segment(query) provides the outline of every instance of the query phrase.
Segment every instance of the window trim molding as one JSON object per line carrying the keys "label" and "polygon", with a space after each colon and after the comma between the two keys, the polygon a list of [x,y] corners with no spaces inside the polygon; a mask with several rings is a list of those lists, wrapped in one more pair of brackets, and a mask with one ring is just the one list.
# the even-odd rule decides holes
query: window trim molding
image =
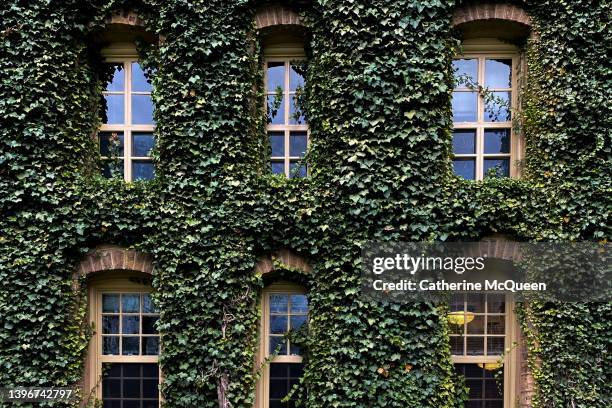
{"label": "window trim molding", "polygon": [[257,383],[255,401],[253,408],[268,408],[269,394],[269,376],[271,363],[303,363],[303,356],[277,356],[266,363],[269,353],[268,324],[270,320],[269,307],[269,298],[270,294],[278,293],[289,294],[307,294],[307,290],[303,286],[287,281],[278,281],[267,286],[262,290],[258,307],[261,314],[260,316],[258,345],[258,349],[256,359],[256,370],[260,373]]}

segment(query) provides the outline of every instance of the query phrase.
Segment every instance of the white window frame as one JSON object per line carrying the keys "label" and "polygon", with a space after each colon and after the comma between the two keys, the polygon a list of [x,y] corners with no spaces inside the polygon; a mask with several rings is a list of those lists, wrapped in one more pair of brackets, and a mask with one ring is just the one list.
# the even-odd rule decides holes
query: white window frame
{"label": "white window frame", "polygon": [[[129,182],[133,181],[132,164],[135,161],[142,161],[153,162],[150,156],[143,157],[137,156],[132,156],[132,133],[154,133],[155,129],[155,124],[145,125],[138,125],[132,124],[132,95],[151,95],[151,92],[140,92],[132,91],[132,63],[139,62],[139,59],[135,44],[131,43],[116,43],[109,47],[102,50],[102,55],[105,63],[123,64],[124,79],[125,83],[123,92],[111,92],[103,91],[103,95],[124,95],[124,124],[102,124],[100,128],[100,133],[113,133],[111,132],[123,133],[124,142],[123,149],[124,154],[121,158],[123,161],[124,179]],[[103,161],[109,157],[102,156]]]}
{"label": "white window frame", "polygon": [[256,368],[261,370],[260,376],[257,384],[254,408],[268,408],[269,396],[269,389],[270,367],[270,363],[302,363],[304,358],[300,355],[278,355],[266,363],[266,359],[270,356],[269,349],[269,325],[270,321],[269,304],[269,299],[272,294],[285,294],[292,295],[299,294],[303,295],[307,294],[306,290],[301,286],[288,282],[281,281],[273,284],[265,288],[262,292],[260,307],[261,311],[259,345]]}
{"label": "white window frame", "polygon": [[[284,172],[286,177],[290,177],[290,161],[303,160],[303,157],[295,156],[290,156],[290,132],[297,131],[306,132],[307,142],[307,150],[310,144],[310,131],[307,123],[292,125],[288,123],[290,112],[290,105],[296,92],[290,92],[290,69],[291,62],[295,61],[306,60],[306,56],[302,44],[291,43],[272,46],[266,46],[264,49],[264,89],[265,93],[264,104],[264,110],[267,119],[268,96],[275,95],[275,91],[269,91],[267,81],[267,66],[269,62],[283,62],[285,67],[284,82],[284,91],[283,96],[285,101],[283,115],[287,122],[286,124],[270,124],[266,123],[266,133],[271,132],[280,132],[284,133],[284,156],[271,156],[269,162],[284,162]],[[308,176],[310,170],[307,166],[306,175]]]}
{"label": "white window frame", "polygon": [[[109,272],[100,277],[92,278],[88,284],[88,299],[89,321],[94,329],[94,335],[90,338],[86,370],[84,396],[90,400],[97,399],[102,401],[102,368],[104,363],[153,363],[158,364],[160,385],[162,381],[162,373],[159,367],[159,355],[102,355],[102,294],[107,293],[151,293],[152,289],[149,285],[134,283],[142,278],[131,280],[123,273]],[[161,406],[162,398],[161,391],[158,396]],[[160,352],[161,350],[161,335],[160,337]]]}
{"label": "white window frame", "polygon": [[[464,52],[453,59],[478,59],[478,84],[482,86],[485,80],[485,59],[512,59],[511,73],[512,77],[511,88],[488,88],[492,92],[511,92],[511,120],[503,122],[484,122],[484,99],[481,95],[477,95],[477,120],[473,122],[453,122],[453,130],[476,130],[475,154],[453,154],[453,158],[470,158],[475,159],[475,180],[484,180],[484,159],[509,158],[509,177],[518,179],[521,175],[521,170],[518,164],[524,157],[524,142],[521,133],[516,131],[514,123],[517,119],[519,100],[518,76],[520,71],[519,67],[520,61],[518,48],[513,45],[492,39],[465,40],[462,45]],[[510,153],[484,154],[484,135],[485,129],[510,129]],[[452,92],[459,91],[469,92],[464,88],[455,88]]]}

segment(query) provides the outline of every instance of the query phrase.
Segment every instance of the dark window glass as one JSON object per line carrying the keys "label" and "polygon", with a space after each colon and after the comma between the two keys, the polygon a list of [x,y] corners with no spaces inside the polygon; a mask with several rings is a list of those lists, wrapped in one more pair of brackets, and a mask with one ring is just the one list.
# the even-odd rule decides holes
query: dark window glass
{"label": "dark window glass", "polygon": [[484,177],[509,177],[510,173],[510,160],[507,158],[503,159],[484,159]]}
{"label": "dark window glass", "polygon": [[275,174],[285,174],[284,166],[284,162],[280,161],[273,161],[271,164],[272,173]]}
{"label": "dark window glass", "polygon": [[270,363],[269,390],[269,407],[294,407],[297,400],[297,396],[293,395],[288,402],[284,403],[282,401],[290,392],[294,384],[298,383],[300,378],[303,373],[303,364],[299,363]]}
{"label": "dark window glass", "polygon": [[138,161],[134,160],[132,163],[132,176],[133,180],[150,180],[154,178],[155,173],[154,164],[150,161]]}
{"label": "dark window glass", "polygon": [[465,402],[465,407],[477,407],[481,408],[496,407],[503,407],[503,399],[504,395],[503,388],[503,368],[495,363],[484,364],[455,364],[455,369],[457,374],[464,377],[466,386],[469,388],[469,400]]}
{"label": "dark window glass", "polygon": [[284,132],[268,132],[270,142],[272,150],[272,157],[285,157],[285,137]]}
{"label": "dark window glass", "polygon": [[453,167],[455,174],[464,178],[465,179],[471,180],[475,179],[475,159],[453,159]]}
{"label": "dark window glass", "polygon": [[290,150],[289,155],[292,157],[301,157],[305,154],[307,147],[307,132],[290,132]]}
{"label": "dark window glass", "polygon": [[149,133],[134,133],[132,136],[133,140],[132,145],[132,156],[139,157],[150,157],[151,151],[155,144],[155,140],[153,134]]}
{"label": "dark window glass", "polygon": [[476,130],[453,130],[453,154],[476,154]]}
{"label": "dark window glass", "polygon": [[103,407],[116,407],[120,408],[139,407],[153,407],[157,408],[159,406],[158,393],[159,373],[157,364],[119,363],[105,363],[103,366],[102,386],[103,402]]}
{"label": "dark window glass", "polygon": [[119,132],[100,132],[98,136],[99,138],[100,152],[101,156],[108,157],[122,157],[124,154],[124,138],[123,133]]}
{"label": "dark window glass", "polygon": [[290,163],[290,177],[293,178],[302,178],[306,177],[307,173],[307,169],[304,163],[302,163],[299,161],[291,160]]}

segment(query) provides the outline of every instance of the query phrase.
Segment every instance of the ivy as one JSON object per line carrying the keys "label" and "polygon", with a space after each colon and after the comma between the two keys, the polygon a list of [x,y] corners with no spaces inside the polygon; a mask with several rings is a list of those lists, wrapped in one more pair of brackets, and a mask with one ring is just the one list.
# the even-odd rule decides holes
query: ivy
{"label": "ivy", "polygon": [[[268,2],[243,0],[177,1],[4,1],[0,10],[0,385],[66,385],[78,383],[91,329],[85,323],[85,294],[73,291],[73,273],[80,259],[97,244],[112,243],[151,253],[155,258],[154,296],[162,312],[158,328],[163,336],[164,397],[170,407],[216,407],[220,384],[233,407],[251,407],[257,376],[253,363],[257,346],[258,299],[267,279],[252,272],[258,258],[282,247],[310,256],[314,270],[309,275],[287,270],[279,274],[306,286],[312,311],[307,333],[291,333],[306,351],[304,380],[294,392],[310,407],[456,407],[465,397],[465,389],[453,374],[444,308],[429,304],[400,305],[365,301],[359,294],[360,246],[368,240],[475,240],[498,231],[522,240],[606,240],[610,238],[610,67],[609,1],[516,1],[532,16],[534,34],[525,45],[528,65],[520,123],[527,145],[523,179],[488,178],[480,183],[458,179],[450,171],[452,57],[459,47],[449,23],[456,5],[452,0],[368,0],[296,2],[309,30],[307,81],[298,98],[306,115],[312,138],[306,160],[311,173],[307,179],[288,179],[270,175],[262,90],[261,47],[253,21],[257,7]],[[100,124],[101,92],[108,77],[93,39],[111,11],[137,8],[149,31],[165,36],[163,43],[141,46],[145,65],[151,69],[156,111],[156,180],[130,183],[101,177],[96,132]],[[535,404],[540,407],[606,407],[610,389],[610,304],[532,304],[520,310],[538,390]]]}

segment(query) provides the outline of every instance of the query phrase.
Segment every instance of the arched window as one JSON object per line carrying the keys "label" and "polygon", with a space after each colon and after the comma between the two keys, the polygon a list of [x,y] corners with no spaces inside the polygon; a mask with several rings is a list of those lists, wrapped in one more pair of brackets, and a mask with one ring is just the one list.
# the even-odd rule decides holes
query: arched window
{"label": "arched window", "polygon": [[518,177],[517,159],[519,161],[521,148],[520,140],[514,129],[513,122],[517,100],[518,49],[512,45],[489,39],[490,40],[467,40],[463,42],[463,54],[454,59],[453,64],[455,83],[452,101],[453,125],[453,168],[456,174],[466,179],[481,180],[489,176],[496,177]]}
{"label": "arched window", "polygon": [[151,83],[139,61],[134,43],[116,43],[102,50],[104,60],[112,74],[112,78],[106,85],[104,96],[106,107],[103,117],[103,122],[99,134],[100,152],[104,162],[103,174],[107,177],[111,177],[117,171],[122,173],[126,181],[153,179],[154,175],[154,168],[151,156],[151,150],[155,145],[154,133],[153,105],[151,97],[152,88]]}
{"label": "arched window", "polygon": [[88,280],[89,296],[89,317],[94,333],[90,343],[86,379],[88,397],[90,401],[101,400],[103,407],[127,407],[158,408],[160,399],[159,389],[160,375],[158,360],[160,348],[160,337],[156,328],[159,312],[151,298],[151,287],[140,274],[127,271],[104,272],[101,276],[94,276]]}
{"label": "arched window", "polygon": [[302,350],[287,338],[286,333],[300,329],[307,322],[309,309],[307,295],[302,287],[282,281],[264,288],[261,301],[261,322],[259,360],[263,370],[257,391],[257,408],[291,407],[295,398],[286,404],[281,402],[291,391],[294,385],[298,384],[303,372]]}
{"label": "arched window", "polygon": [[284,34],[266,36],[264,43],[265,78],[267,133],[272,150],[271,165],[272,174],[284,174],[288,177],[304,177],[308,174],[306,166],[302,161],[308,145],[308,126],[305,119],[303,106],[305,70],[305,53],[301,37]]}

